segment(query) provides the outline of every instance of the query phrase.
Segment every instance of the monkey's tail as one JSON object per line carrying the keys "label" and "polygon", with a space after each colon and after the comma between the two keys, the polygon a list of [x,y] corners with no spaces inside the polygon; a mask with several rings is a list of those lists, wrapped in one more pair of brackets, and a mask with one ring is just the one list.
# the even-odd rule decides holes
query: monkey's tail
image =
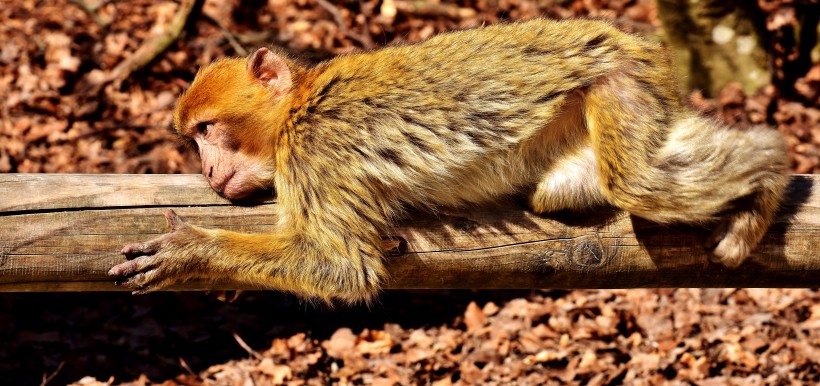
{"label": "monkey's tail", "polygon": [[768,219],[772,218],[788,182],[787,170],[788,162],[785,143],[779,132],[763,127],[755,127],[745,130],[731,128],[714,120],[694,116],[676,121],[667,136],[665,145],[655,154],[652,167],[668,195],[668,203],[646,217],[660,222],[699,222],[713,220],[720,214],[733,211],[750,211],[753,215]]}

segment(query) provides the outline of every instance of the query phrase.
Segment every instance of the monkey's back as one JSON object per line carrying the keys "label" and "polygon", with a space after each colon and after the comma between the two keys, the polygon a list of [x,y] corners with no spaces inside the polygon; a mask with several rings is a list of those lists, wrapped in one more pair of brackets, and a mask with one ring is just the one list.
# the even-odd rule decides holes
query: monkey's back
{"label": "monkey's back", "polygon": [[[555,159],[568,152],[582,151],[583,144],[583,120],[579,112],[582,100],[573,93],[593,84],[598,77],[620,70],[630,61],[657,60],[659,46],[619,31],[605,22],[584,20],[557,21],[539,20],[446,33],[417,44],[391,47],[371,52],[341,56],[317,67],[318,75],[307,98],[311,102],[310,138],[317,141],[314,147],[325,148],[320,141],[348,143],[328,150],[338,153],[341,161],[359,163],[369,176],[388,186],[401,186],[437,204],[453,205],[490,199],[530,183]],[[448,185],[459,194],[436,192],[434,197],[424,197],[425,188]]]}

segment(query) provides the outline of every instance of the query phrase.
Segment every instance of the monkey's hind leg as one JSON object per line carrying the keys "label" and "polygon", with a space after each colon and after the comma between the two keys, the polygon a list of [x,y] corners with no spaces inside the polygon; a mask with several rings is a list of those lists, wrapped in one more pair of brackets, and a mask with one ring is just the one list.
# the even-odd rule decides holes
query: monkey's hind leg
{"label": "monkey's hind leg", "polygon": [[679,106],[669,94],[654,88],[653,84],[634,74],[625,73],[610,77],[592,87],[587,95],[586,117],[594,148],[601,187],[608,202],[638,216],[661,223],[673,222],[703,224],[718,219],[722,220],[705,246],[712,260],[729,267],[738,267],[761,239],[772,221],[787,182],[787,160],[784,142],[776,131],[759,128],[744,131],[732,129],[713,121],[698,117]]}
{"label": "monkey's hind leg", "polygon": [[575,154],[564,158],[557,162],[546,172],[542,176],[530,198],[531,209],[536,213],[547,213],[565,210],[582,211],[598,206],[604,205],[606,201],[599,185],[595,164],[595,157],[591,147],[583,147]]}

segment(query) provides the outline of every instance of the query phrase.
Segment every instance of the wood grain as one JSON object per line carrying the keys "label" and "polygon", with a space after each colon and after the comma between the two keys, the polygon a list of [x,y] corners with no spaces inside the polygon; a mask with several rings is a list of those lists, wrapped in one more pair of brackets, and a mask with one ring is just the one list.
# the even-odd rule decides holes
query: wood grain
{"label": "wood grain", "polygon": [[[690,226],[661,226],[607,207],[584,213],[537,216],[514,202],[439,214],[412,213],[386,237],[401,241],[400,251],[385,257],[391,274],[388,288],[625,288],[648,287],[820,287],[820,197],[816,189],[820,176],[794,176],[777,222],[750,260],[735,271],[708,262],[701,245],[709,230]],[[275,202],[268,197],[236,205],[214,194],[199,175],[82,175],[0,174],[0,291],[96,291],[119,290],[106,275],[107,270],[124,259],[119,252],[124,244],[150,239],[168,230],[162,213],[170,208],[195,225],[249,232],[271,232],[275,221]],[[172,288],[180,290],[219,289],[253,289],[243,284],[191,282]]]}

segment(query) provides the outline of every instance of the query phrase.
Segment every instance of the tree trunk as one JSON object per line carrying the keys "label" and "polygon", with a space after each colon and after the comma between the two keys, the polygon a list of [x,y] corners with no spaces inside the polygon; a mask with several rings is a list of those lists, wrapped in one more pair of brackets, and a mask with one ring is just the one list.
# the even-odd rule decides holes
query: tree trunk
{"label": "tree trunk", "polygon": [[725,84],[730,81],[740,82],[745,93],[751,94],[761,87],[770,83],[770,74],[767,68],[767,55],[761,40],[762,17],[753,2],[710,0],[658,0],[658,9],[666,34],[679,76],[687,90],[699,89],[709,96],[716,96]]}

